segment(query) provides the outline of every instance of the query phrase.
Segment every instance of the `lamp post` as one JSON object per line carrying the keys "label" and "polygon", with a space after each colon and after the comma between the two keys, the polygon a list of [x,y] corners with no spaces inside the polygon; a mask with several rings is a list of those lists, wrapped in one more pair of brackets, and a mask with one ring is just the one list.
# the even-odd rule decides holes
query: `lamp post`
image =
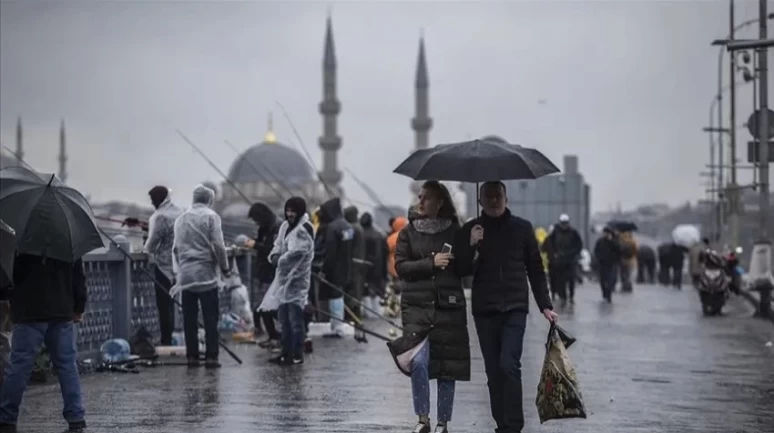
{"label": "lamp post", "polygon": [[[730,144],[730,184],[726,195],[729,199],[730,206],[729,213],[729,223],[731,234],[731,241],[733,245],[737,245],[739,241],[739,195],[737,185],[736,153],[737,149],[736,140],[736,88],[734,75],[738,70],[735,55],[730,55],[730,76],[729,80],[730,98],[730,120],[729,124],[730,134],[729,138]],[[734,0],[729,0],[729,36],[724,40],[713,41],[712,45],[721,45],[718,61],[718,127],[723,129],[722,102],[722,72],[724,47],[731,43],[735,43],[736,32],[750,25],[763,21],[764,26],[766,19],[774,19],[774,14],[762,13],[759,18],[747,20],[735,26],[735,13]],[[719,154],[718,189],[724,190],[725,186],[723,181],[725,149],[723,145],[723,132],[718,133]],[[723,222],[721,209],[720,214],[719,229],[722,233]],[[723,194],[719,193],[719,197],[723,197]]]}

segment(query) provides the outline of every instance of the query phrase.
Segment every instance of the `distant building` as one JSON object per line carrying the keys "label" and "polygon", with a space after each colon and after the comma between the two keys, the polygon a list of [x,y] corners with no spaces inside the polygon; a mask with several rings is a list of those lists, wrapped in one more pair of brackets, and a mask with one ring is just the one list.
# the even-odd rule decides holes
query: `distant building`
{"label": "distant building", "polygon": [[[512,180],[504,182],[508,191],[508,207],[514,215],[527,219],[536,227],[542,227],[547,229],[558,221],[560,215],[566,213],[570,218],[571,224],[578,229],[586,246],[589,247],[590,235],[590,228],[591,190],[579,169],[577,156],[571,155],[564,156],[562,173],[546,176],[533,180]],[[466,212],[469,217],[478,214],[476,184],[464,183],[460,187],[466,194]],[[486,138],[505,141],[500,137],[486,137]]]}

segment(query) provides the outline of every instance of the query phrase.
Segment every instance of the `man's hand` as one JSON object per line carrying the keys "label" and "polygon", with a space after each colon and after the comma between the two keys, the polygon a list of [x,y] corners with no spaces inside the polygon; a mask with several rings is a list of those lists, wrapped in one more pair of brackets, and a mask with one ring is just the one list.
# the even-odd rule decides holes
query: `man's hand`
{"label": "man's hand", "polygon": [[244,246],[247,248],[254,248],[256,242],[254,241],[256,240],[250,239],[248,238],[245,242]]}
{"label": "man's hand", "polygon": [[551,323],[555,323],[558,319],[558,314],[553,311],[553,310],[547,308],[542,311],[542,312],[545,318]]}
{"label": "man's hand", "polygon": [[477,245],[483,238],[484,234],[484,230],[482,226],[478,224],[474,225],[471,230],[470,241],[470,245],[473,246]]}
{"label": "man's hand", "polygon": [[433,259],[434,263],[434,266],[440,268],[446,268],[449,264],[450,260],[454,257],[449,253],[439,253],[434,255]]}
{"label": "man's hand", "polygon": [[73,318],[73,322],[76,323],[81,323],[83,319],[83,313],[79,313],[81,314],[75,314]]}

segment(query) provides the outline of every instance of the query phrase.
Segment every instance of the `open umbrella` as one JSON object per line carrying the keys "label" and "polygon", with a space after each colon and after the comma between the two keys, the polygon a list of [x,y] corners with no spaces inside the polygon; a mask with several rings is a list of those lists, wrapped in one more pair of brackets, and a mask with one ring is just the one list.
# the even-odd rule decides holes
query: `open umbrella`
{"label": "open umbrella", "polygon": [[638,226],[634,222],[628,221],[612,220],[607,223],[607,226],[612,228],[620,232],[629,232],[638,230]]}
{"label": "open umbrella", "polygon": [[41,174],[22,167],[10,167],[0,171],[0,213],[7,224],[15,230],[19,253],[48,257],[67,262],[73,262],[92,250],[105,246],[94,222],[92,209],[82,194],[72,188],[68,187],[52,174]]}
{"label": "open umbrella", "polygon": [[435,180],[456,181],[476,183],[490,181],[520,179],[534,179],[560,171],[553,163],[538,150],[511,144],[495,138],[484,138],[458,143],[439,145],[433,148],[419,150],[415,152],[396,168],[393,172],[407,176],[415,180]]}
{"label": "open umbrella", "polygon": [[13,229],[0,219],[0,289],[7,287],[12,284],[13,266],[16,250],[16,237]]}
{"label": "open umbrella", "polygon": [[701,241],[701,234],[699,229],[696,225],[688,224],[680,224],[673,229],[672,236],[673,242],[678,245],[682,246],[686,248],[690,248]]}

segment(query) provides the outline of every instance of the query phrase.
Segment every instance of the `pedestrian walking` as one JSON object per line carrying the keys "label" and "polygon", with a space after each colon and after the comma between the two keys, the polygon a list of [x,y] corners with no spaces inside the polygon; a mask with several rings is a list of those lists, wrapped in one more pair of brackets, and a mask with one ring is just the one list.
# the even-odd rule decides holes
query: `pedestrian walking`
{"label": "pedestrian walking", "polygon": [[182,290],[183,315],[187,360],[190,367],[199,367],[198,313],[201,306],[205,330],[205,368],[220,368],[218,339],[219,301],[218,294],[222,279],[230,273],[229,264],[223,237],[221,218],[211,209],[215,196],[214,191],[200,184],[193,191],[193,205],[177,219],[174,228],[173,263],[175,267],[176,284],[175,291]]}
{"label": "pedestrian walking", "polygon": [[410,223],[399,234],[396,246],[395,261],[397,274],[403,281],[401,306],[402,312],[403,336],[388,344],[399,368],[411,378],[414,409],[419,421],[412,433],[430,433],[430,396],[429,381],[436,378],[438,390],[438,424],[434,433],[448,433],[447,426],[452,417],[456,381],[470,381],[470,353],[466,302],[460,279],[462,273],[449,247],[454,246],[460,228],[458,216],[448,189],[437,181],[427,181],[421,188],[415,215],[409,218]]}
{"label": "pedestrian walking", "polygon": [[270,362],[281,365],[295,365],[304,363],[303,353],[305,336],[304,307],[307,301],[311,278],[311,267],[314,254],[314,229],[306,212],[306,202],[301,197],[294,197],[285,202],[285,220],[280,227],[274,246],[267,259],[276,266],[275,278],[272,284],[276,288],[279,301],[278,315],[282,329],[282,353],[277,357]]}
{"label": "pedestrian walking", "polygon": [[521,367],[521,358],[529,304],[529,293],[530,289],[543,316],[551,323],[557,319],[550,299],[541,257],[533,227],[529,221],[513,216],[507,207],[507,191],[503,182],[486,182],[481,186],[479,202],[483,210],[482,216],[464,225],[455,248],[456,261],[468,268],[464,273],[471,273],[475,270],[472,292],[472,310],[487,375],[492,415],[497,425],[497,432],[508,433],[522,432],[524,425]]}
{"label": "pedestrian walking", "polygon": [[254,301],[254,324],[262,323],[266,334],[266,340],[259,343],[260,348],[279,348],[280,333],[276,330],[275,321],[277,314],[276,308],[266,311],[259,309],[275,277],[275,267],[269,260],[269,254],[273,248],[281,224],[274,212],[264,203],[258,202],[251,206],[247,216],[257,224],[258,230],[255,239],[248,239],[244,245],[248,248],[253,248],[255,252],[255,270],[258,283],[258,296]]}
{"label": "pedestrian walking", "polygon": [[643,283],[654,284],[656,277],[656,252],[649,245],[639,245],[637,253],[637,277],[636,281],[641,284]]}
{"label": "pedestrian walking", "polygon": [[638,244],[632,231],[625,230],[627,231],[619,231],[618,238],[621,248],[621,258],[619,270],[619,274],[621,283],[621,288],[622,292],[630,292],[633,290],[632,281],[634,270],[637,263],[637,258]]}
{"label": "pedestrian walking", "polygon": [[559,222],[549,236],[546,241],[548,245],[548,250],[553,254],[550,258],[552,264],[550,267],[551,271],[552,284],[557,286],[555,289],[561,300],[563,308],[568,301],[574,305],[574,294],[576,282],[576,276],[577,266],[583,246],[583,241],[578,231],[570,225],[570,218],[566,213],[559,216]]}
{"label": "pedestrian walking", "polygon": [[598,267],[599,279],[603,297],[608,303],[612,302],[612,294],[615,290],[615,286],[617,281],[617,275],[616,268],[621,260],[621,247],[615,236],[615,231],[609,227],[604,227],[603,235],[596,243],[594,249],[594,254]]}
{"label": "pedestrian walking", "polygon": [[184,211],[172,202],[169,189],[163,186],[155,186],[149,192],[150,199],[155,209],[149,220],[148,229],[148,236],[143,249],[147,253],[154,277],[155,297],[159,321],[161,346],[172,346],[172,336],[175,326],[174,315],[175,305],[169,292],[174,284],[174,273],[172,263],[172,250],[174,242],[174,227],[175,221]]}

